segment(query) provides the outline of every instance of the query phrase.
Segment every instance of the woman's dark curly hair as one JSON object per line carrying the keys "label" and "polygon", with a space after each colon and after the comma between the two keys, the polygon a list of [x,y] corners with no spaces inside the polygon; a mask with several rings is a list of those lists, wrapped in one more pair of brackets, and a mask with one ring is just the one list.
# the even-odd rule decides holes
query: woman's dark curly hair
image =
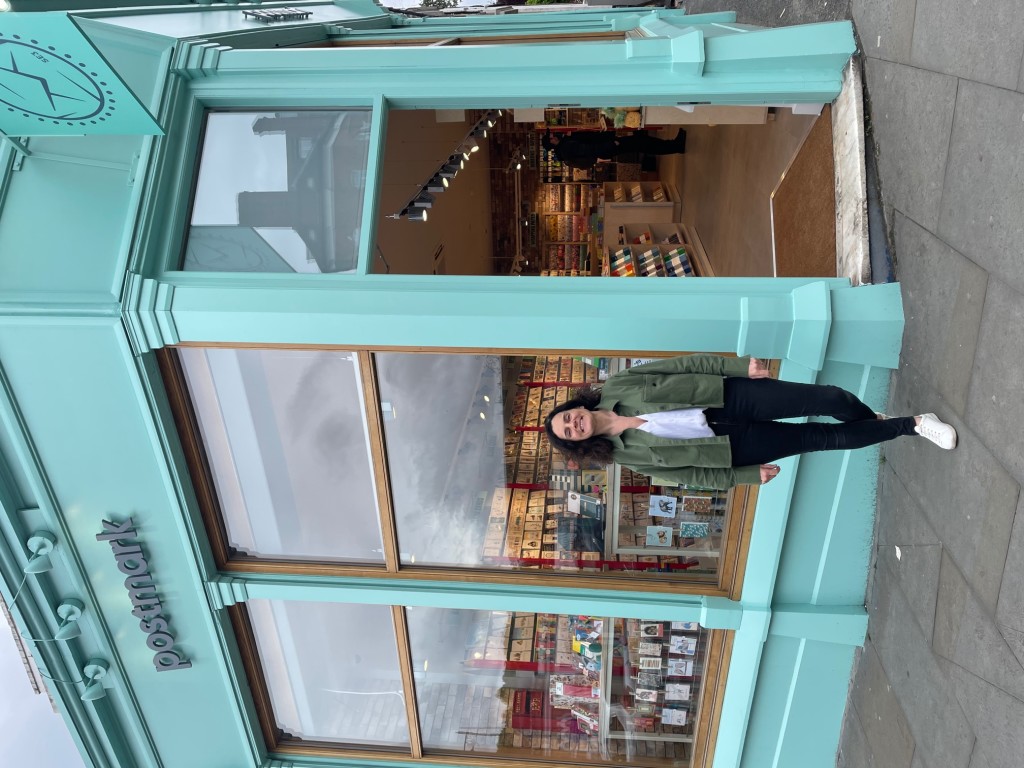
{"label": "woman's dark curly hair", "polygon": [[583,407],[591,411],[596,410],[601,398],[601,388],[593,385],[586,385],[575,392],[573,398],[555,408],[545,417],[544,424],[546,434],[551,445],[562,454],[581,465],[594,463],[603,464],[611,463],[613,447],[611,442],[604,437],[594,436],[582,441],[568,441],[556,434],[553,425],[554,418],[562,412],[579,407]]}

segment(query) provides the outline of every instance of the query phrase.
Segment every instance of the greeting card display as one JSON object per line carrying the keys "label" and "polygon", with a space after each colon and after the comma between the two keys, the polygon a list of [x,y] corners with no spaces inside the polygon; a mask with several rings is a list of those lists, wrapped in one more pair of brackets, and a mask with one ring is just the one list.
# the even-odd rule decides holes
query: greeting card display
{"label": "greeting card display", "polygon": [[653,689],[645,689],[639,688],[634,692],[634,696],[638,701],[647,702],[657,702],[658,698],[658,691]]}
{"label": "greeting card display", "polygon": [[637,683],[639,687],[659,689],[663,686],[663,677],[659,672],[641,671],[637,675]]}
{"label": "greeting card display", "polygon": [[696,651],[696,638],[691,636],[681,635],[672,635],[669,639],[669,653],[675,655],[694,655]]}
{"label": "greeting card display", "polygon": [[705,496],[683,496],[681,500],[682,511],[689,514],[702,515],[707,515],[712,513],[712,498]]}
{"label": "greeting card display", "polygon": [[639,668],[643,670],[661,670],[661,657],[642,656],[639,660]]}
{"label": "greeting card display", "polygon": [[661,712],[661,720],[664,725],[686,726],[688,719],[688,711],[684,709],[663,708]]}
{"label": "greeting card display", "polygon": [[670,677],[693,677],[693,661],[686,659],[670,659],[667,666],[666,675]]}
{"label": "greeting card display", "polygon": [[645,638],[662,638],[664,633],[664,628],[661,622],[641,622],[640,629],[641,636]]}
{"label": "greeting card display", "polygon": [[694,522],[681,522],[679,536],[686,538],[703,538],[708,536],[710,532],[708,523]]}
{"label": "greeting card display", "polygon": [[641,656],[656,656],[660,658],[662,650],[662,643],[656,642],[639,642],[639,652]]}
{"label": "greeting card display", "polygon": [[699,631],[700,627],[699,622],[679,622],[673,621],[670,628],[674,631],[690,631],[694,632]]}
{"label": "greeting card display", "polygon": [[646,545],[656,547],[668,547],[672,545],[672,539],[673,529],[668,526],[646,526]]}
{"label": "greeting card display", "polygon": [[649,513],[651,517],[657,517],[674,518],[676,515],[677,501],[675,497],[659,495],[651,495],[649,505]]}
{"label": "greeting card display", "polygon": [[687,701],[690,699],[691,687],[689,684],[677,683],[670,683],[665,686],[665,697],[666,701]]}

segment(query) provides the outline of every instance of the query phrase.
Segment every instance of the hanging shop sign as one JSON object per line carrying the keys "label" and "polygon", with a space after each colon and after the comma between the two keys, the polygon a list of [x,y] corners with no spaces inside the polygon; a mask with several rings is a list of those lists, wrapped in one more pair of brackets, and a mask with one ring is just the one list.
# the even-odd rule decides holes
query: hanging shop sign
{"label": "hanging shop sign", "polygon": [[130,517],[120,523],[104,520],[102,532],[96,535],[97,540],[109,543],[119,570],[125,575],[124,583],[133,607],[132,614],[140,620],[139,627],[147,636],[146,643],[154,653],[153,662],[158,672],[190,668],[191,664],[175,646],[176,641],[170,630],[169,620],[164,616],[156,582],[150,573],[145,554],[138,539],[133,519]]}
{"label": "hanging shop sign", "polygon": [[113,134],[162,134],[161,129],[147,110],[69,16],[59,13],[5,14],[0,35],[0,132],[10,136],[25,137],[51,135]]}

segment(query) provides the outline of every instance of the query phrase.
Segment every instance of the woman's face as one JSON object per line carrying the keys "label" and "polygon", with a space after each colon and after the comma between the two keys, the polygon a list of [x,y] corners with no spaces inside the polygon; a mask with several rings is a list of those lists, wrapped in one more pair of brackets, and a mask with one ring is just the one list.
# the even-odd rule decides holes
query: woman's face
{"label": "woman's face", "polygon": [[551,424],[555,434],[568,441],[581,441],[594,436],[593,413],[584,407],[578,407],[558,413]]}

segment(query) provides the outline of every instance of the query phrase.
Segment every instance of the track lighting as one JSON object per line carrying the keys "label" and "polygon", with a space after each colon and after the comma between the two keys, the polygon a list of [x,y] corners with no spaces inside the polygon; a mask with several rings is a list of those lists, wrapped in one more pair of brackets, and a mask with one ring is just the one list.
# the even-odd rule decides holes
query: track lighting
{"label": "track lighting", "polygon": [[[500,110],[490,110],[477,120],[457,148],[456,152],[448,157],[431,177],[419,189],[399,212],[389,215],[388,218],[427,221],[426,209],[432,207],[434,195],[444,191],[450,186],[451,181],[465,165],[473,153],[478,152],[480,148],[477,138],[487,138],[488,129],[496,125],[498,118],[504,113]],[[521,162],[515,162],[516,171],[521,168]]]}

